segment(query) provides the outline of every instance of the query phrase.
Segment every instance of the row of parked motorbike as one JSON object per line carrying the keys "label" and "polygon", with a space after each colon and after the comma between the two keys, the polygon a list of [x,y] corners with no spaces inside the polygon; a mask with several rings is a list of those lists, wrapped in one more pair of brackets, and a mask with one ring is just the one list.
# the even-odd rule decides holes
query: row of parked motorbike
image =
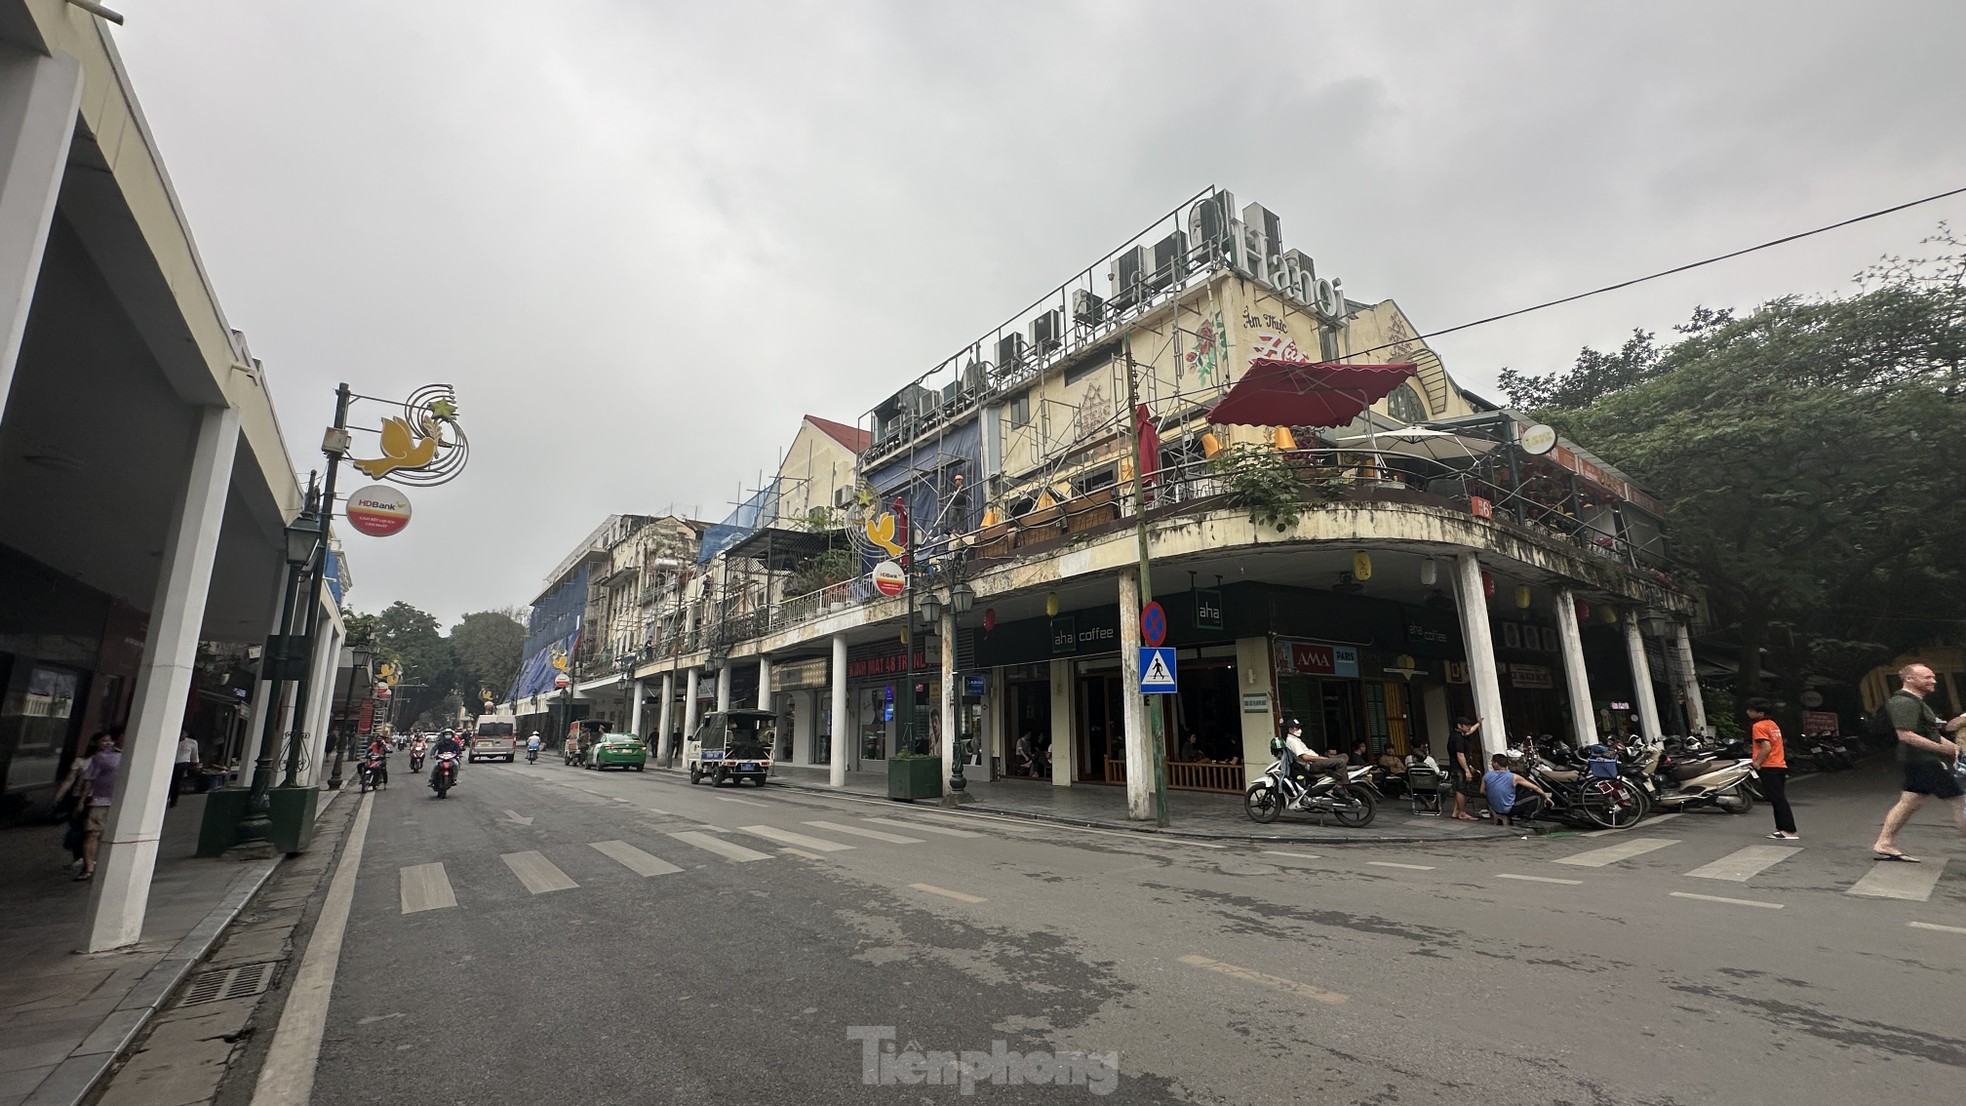
{"label": "row of parked motorbike", "polygon": [[[1529,744],[1508,751],[1514,770],[1533,780],[1550,795],[1544,818],[1591,828],[1616,829],[1632,826],[1654,812],[1676,812],[1710,807],[1734,815],[1747,813],[1763,796],[1748,752],[1743,742],[1694,737],[1669,737],[1658,743],[1600,744],[1580,750],[1559,743]],[[1289,771],[1288,756],[1279,748],[1274,764],[1245,790],[1245,812],[1256,822],[1270,824],[1290,810],[1353,828],[1369,825],[1390,786],[1386,770],[1374,765],[1350,767],[1309,780]],[[1787,757],[1791,769],[1842,770],[1855,766],[1858,750],[1853,742],[1839,737],[1802,737],[1788,746]],[[1448,783],[1438,774],[1416,767],[1401,782],[1408,792],[1445,794]]]}

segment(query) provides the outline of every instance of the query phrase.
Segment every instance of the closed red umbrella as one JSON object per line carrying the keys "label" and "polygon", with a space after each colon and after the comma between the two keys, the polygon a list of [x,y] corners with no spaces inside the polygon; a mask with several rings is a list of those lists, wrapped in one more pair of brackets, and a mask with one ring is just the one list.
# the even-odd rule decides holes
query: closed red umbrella
{"label": "closed red umbrella", "polygon": [[1372,404],[1379,401],[1417,371],[1414,363],[1370,364],[1305,363],[1258,358],[1207,415],[1209,422],[1219,424],[1331,427],[1347,425]]}

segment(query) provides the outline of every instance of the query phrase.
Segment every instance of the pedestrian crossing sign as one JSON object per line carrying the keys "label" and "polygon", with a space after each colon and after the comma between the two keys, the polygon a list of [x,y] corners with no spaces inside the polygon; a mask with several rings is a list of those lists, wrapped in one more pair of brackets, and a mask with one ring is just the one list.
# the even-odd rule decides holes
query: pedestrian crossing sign
{"label": "pedestrian crossing sign", "polygon": [[1140,673],[1140,691],[1144,694],[1173,694],[1177,692],[1175,650],[1171,647],[1141,648],[1139,657]]}

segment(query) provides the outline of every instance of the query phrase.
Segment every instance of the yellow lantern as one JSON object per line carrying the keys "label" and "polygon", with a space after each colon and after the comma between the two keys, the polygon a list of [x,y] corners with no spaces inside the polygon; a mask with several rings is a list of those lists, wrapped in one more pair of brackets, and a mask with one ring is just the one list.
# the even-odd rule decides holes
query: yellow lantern
{"label": "yellow lantern", "polygon": [[1355,553],[1352,562],[1352,575],[1355,580],[1361,582],[1370,580],[1372,575],[1372,561],[1368,552],[1360,551]]}
{"label": "yellow lantern", "polygon": [[1221,452],[1223,446],[1219,436],[1212,430],[1203,432],[1200,440],[1205,459],[1211,459]]}
{"label": "yellow lantern", "polygon": [[1293,434],[1287,426],[1275,427],[1274,440],[1275,447],[1279,450],[1292,451],[1298,448]]}
{"label": "yellow lantern", "polygon": [[1532,599],[1531,588],[1527,585],[1518,585],[1515,594],[1516,605],[1520,609],[1528,609],[1531,605]]}
{"label": "yellow lantern", "polygon": [[1055,591],[1047,594],[1045,602],[1045,609],[1048,616],[1055,617],[1058,613],[1060,606],[1058,597]]}
{"label": "yellow lantern", "polygon": [[1600,617],[1602,622],[1606,624],[1614,624],[1618,622],[1619,618],[1617,610],[1612,607],[1607,606],[1600,609]]}
{"label": "yellow lantern", "polygon": [[899,636],[900,643],[907,647],[910,643],[910,628],[904,625],[900,630]]}
{"label": "yellow lantern", "polygon": [[982,519],[981,525],[986,528],[993,525],[1001,521],[1001,517],[994,506],[987,508]]}

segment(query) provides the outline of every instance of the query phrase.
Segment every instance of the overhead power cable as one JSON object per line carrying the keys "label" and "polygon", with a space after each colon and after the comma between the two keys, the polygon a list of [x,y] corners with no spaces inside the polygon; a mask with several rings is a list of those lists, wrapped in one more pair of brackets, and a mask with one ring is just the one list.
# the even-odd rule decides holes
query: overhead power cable
{"label": "overhead power cable", "polygon": [[1563,297],[1414,336],[1402,340],[1351,352],[1350,356],[1372,353],[1411,341],[1430,339],[1569,303],[1732,259],[1966,193],[1965,186],[1929,196],[1701,260]]}

